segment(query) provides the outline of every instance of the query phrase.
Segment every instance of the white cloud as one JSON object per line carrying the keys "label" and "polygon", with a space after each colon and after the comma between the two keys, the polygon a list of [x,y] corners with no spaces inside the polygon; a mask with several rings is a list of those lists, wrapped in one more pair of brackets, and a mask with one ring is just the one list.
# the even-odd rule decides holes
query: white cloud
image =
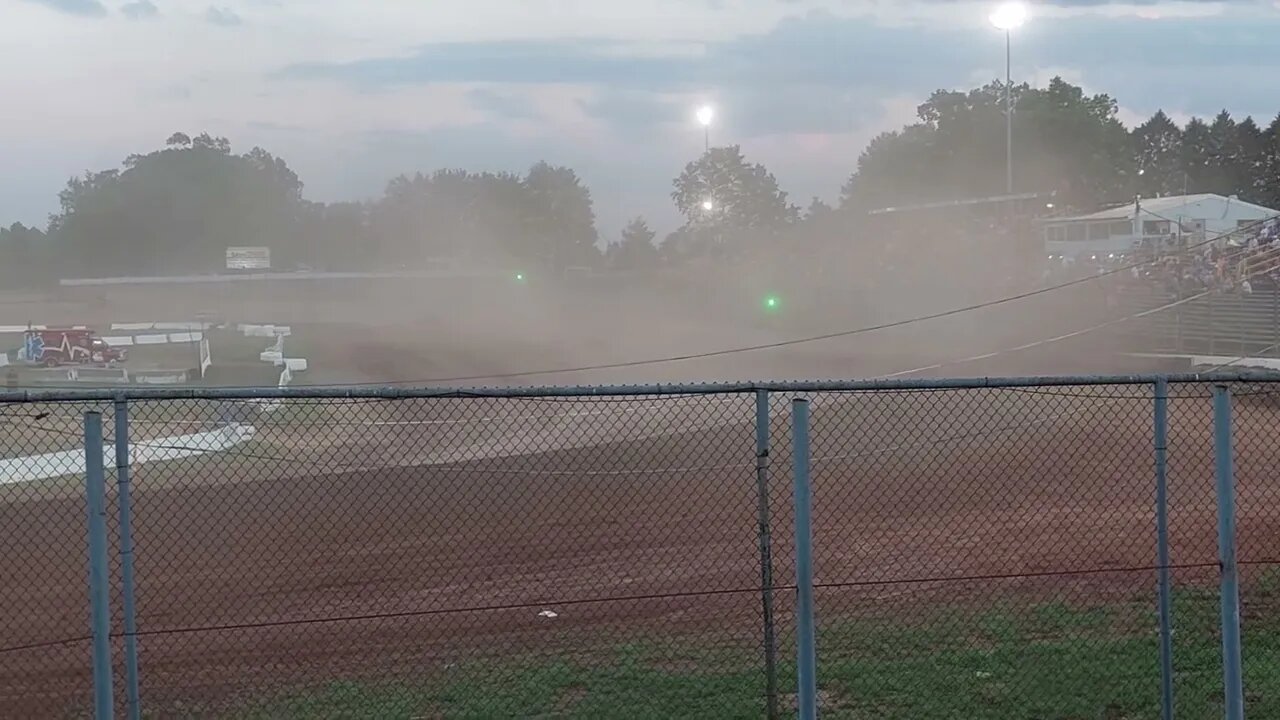
{"label": "white cloud", "polygon": [[[606,218],[641,213],[661,216],[671,175],[701,146],[701,135],[688,119],[688,109],[708,98],[723,106],[717,141],[741,140],[748,155],[769,165],[800,202],[815,193],[832,199],[868,137],[912,119],[916,106],[932,88],[961,86],[1003,76],[1003,38],[985,24],[990,3],[913,0],[753,0],[618,2],[591,0],[474,0],[464,3],[393,0],[213,0],[164,0],[162,15],[149,22],[130,22],[152,0],[111,0],[116,11],[90,20],[47,8],[51,0],[7,4],[0,28],[0,66],[23,71],[0,73],[0,96],[22,98],[21,112],[0,113],[0,150],[15,181],[0,180],[0,222],[40,220],[56,201],[59,179],[40,190],[47,204],[33,206],[29,178],[58,178],[152,148],[175,130],[229,135],[237,148],[260,142],[293,163],[318,197],[377,193],[389,172],[414,169],[406,163],[467,162],[461,151],[474,152],[475,163],[518,167],[539,153],[560,154],[592,182]],[[1170,113],[1211,112],[1216,103],[1241,103],[1240,112],[1262,112],[1280,88],[1270,57],[1223,59],[1242,40],[1213,26],[1224,13],[1261,20],[1242,28],[1259,36],[1248,41],[1264,48],[1280,31],[1280,21],[1266,3],[1178,2],[1057,6],[1040,2],[1034,20],[1015,38],[1014,74],[1042,85],[1055,73],[1123,100],[1127,119],[1136,119],[1163,104]],[[372,90],[319,81],[279,80],[272,75],[290,65],[411,56],[423,44],[485,41],[603,39],[610,58],[663,58],[678,72],[693,67],[720,42],[770,33],[782,20],[820,11],[811,25],[834,27],[848,17],[867,34],[906,27],[837,73],[830,68],[846,59],[838,33],[807,44],[803,33],[757,40],[721,57],[735,86],[700,77],[680,88],[617,87],[622,83],[529,82],[517,85],[446,81]],[[1178,54],[1173,63],[1146,59],[1134,44],[1154,35]],[[425,138],[409,155],[388,144],[370,147],[366,137]],[[1094,17],[1102,38],[1091,42],[1089,32],[1055,44],[1055,36]],[[778,58],[772,77],[755,77],[754,64],[764,55]],[[811,82],[813,73],[825,76],[810,95],[774,91]],[[502,113],[503,102],[522,104],[528,113]],[[208,23],[238,21],[233,32],[220,32]]]}

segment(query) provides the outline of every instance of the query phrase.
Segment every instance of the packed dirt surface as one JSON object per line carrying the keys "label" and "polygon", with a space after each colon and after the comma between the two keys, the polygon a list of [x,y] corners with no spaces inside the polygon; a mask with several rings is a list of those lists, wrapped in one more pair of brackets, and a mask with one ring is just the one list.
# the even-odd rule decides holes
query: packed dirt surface
{"label": "packed dirt surface", "polygon": [[[573,655],[597,640],[688,635],[750,653],[760,642],[760,573],[752,396],[740,395],[586,400],[433,400],[290,407],[264,425],[262,442],[245,451],[134,469],[142,692],[152,712],[190,715],[345,678],[421,680],[481,658]],[[1149,386],[813,395],[814,530],[820,619],[867,615],[909,620],[915,609],[968,597],[976,602],[1056,599],[1083,606],[1116,597],[1155,596],[1154,474]],[[12,488],[0,510],[7,551],[1,554],[0,706],[15,717],[55,716],[82,710],[89,702],[84,502],[28,486]],[[1216,549],[1209,388],[1187,386],[1171,402],[1171,529],[1179,583],[1212,581]],[[1280,551],[1280,481],[1271,470],[1280,459],[1275,409],[1262,397],[1239,399],[1237,450],[1242,561],[1275,558]],[[794,580],[788,396],[780,393],[773,398],[770,496],[776,594],[784,637]]]}

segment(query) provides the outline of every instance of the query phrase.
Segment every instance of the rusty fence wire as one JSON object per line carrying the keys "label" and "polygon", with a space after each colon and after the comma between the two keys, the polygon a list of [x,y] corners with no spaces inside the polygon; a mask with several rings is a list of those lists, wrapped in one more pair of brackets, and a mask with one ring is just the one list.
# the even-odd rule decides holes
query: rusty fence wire
{"label": "rusty fence wire", "polygon": [[0,403],[0,708],[16,717],[583,717],[1087,717],[1142,718],[1280,716],[1280,384],[1243,376],[1192,376],[464,391],[316,390],[9,394]]}

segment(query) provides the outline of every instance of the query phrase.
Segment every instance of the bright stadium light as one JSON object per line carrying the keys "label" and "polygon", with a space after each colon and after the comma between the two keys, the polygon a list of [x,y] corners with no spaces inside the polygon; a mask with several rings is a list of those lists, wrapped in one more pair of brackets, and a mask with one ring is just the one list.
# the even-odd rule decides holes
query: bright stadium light
{"label": "bright stadium light", "polygon": [[781,304],[780,299],[775,295],[770,295],[765,297],[763,305],[766,311],[772,311],[778,309]]}
{"label": "bright stadium light", "polygon": [[703,201],[702,206],[701,204],[703,210],[708,212],[714,209],[714,202],[709,199]]}
{"label": "bright stadium light", "polygon": [[525,274],[523,273],[516,273],[515,278],[518,282],[523,282],[526,278]]}
{"label": "bright stadium light", "polygon": [[697,110],[696,117],[699,124],[703,126],[704,130],[704,151],[709,151],[710,143],[709,134],[711,126],[715,118],[715,113],[714,108],[709,105],[704,105]]}
{"label": "bright stadium light", "polygon": [[990,21],[994,27],[1007,32],[1018,28],[1025,24],[1028,18],[1027,6],[1021,2],[1006,2],[996,7],[989,17]]}

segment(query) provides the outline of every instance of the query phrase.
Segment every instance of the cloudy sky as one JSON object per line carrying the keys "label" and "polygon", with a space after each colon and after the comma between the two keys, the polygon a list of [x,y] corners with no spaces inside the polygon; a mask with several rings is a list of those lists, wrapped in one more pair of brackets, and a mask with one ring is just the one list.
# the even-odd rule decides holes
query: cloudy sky
{"label": "cloudy sky", "polygon": [[[675,224],[667,195],[672,177],[702,149],[702,135],[693,118],[694,107],[709,101],[719,110],[712,142],[741,144],[750,158],[766,163],[799,202],[816,194],[832,200],[868,138],[912,119],[915,106],[935,88],[969,87],[1003,75],[1004,38],[985,22],[993,4],[956,0],[253,0],[0,0],[0,188],[0,222],[43,223],[69,175],[117,165],[126,154],[154,149],[174,130],[228,136],[240,151],[258,144],[284,157],[301,175],[313,200],[374,198],[392,175],[444,166],[517,171],[540,159],[575,167],[593,189],[602,230],[611,236],[626,217],[643,212],[664,230]],[[1014,37],[1014,77],[1042,84],[1055,74],[1118,98],[1127,122],[1163,108],[1178,118],[1224,109],[1268,119],[1280,111],[1280,0],[1180,1],[1043,0],[1032,4],[1033,20]]]}

